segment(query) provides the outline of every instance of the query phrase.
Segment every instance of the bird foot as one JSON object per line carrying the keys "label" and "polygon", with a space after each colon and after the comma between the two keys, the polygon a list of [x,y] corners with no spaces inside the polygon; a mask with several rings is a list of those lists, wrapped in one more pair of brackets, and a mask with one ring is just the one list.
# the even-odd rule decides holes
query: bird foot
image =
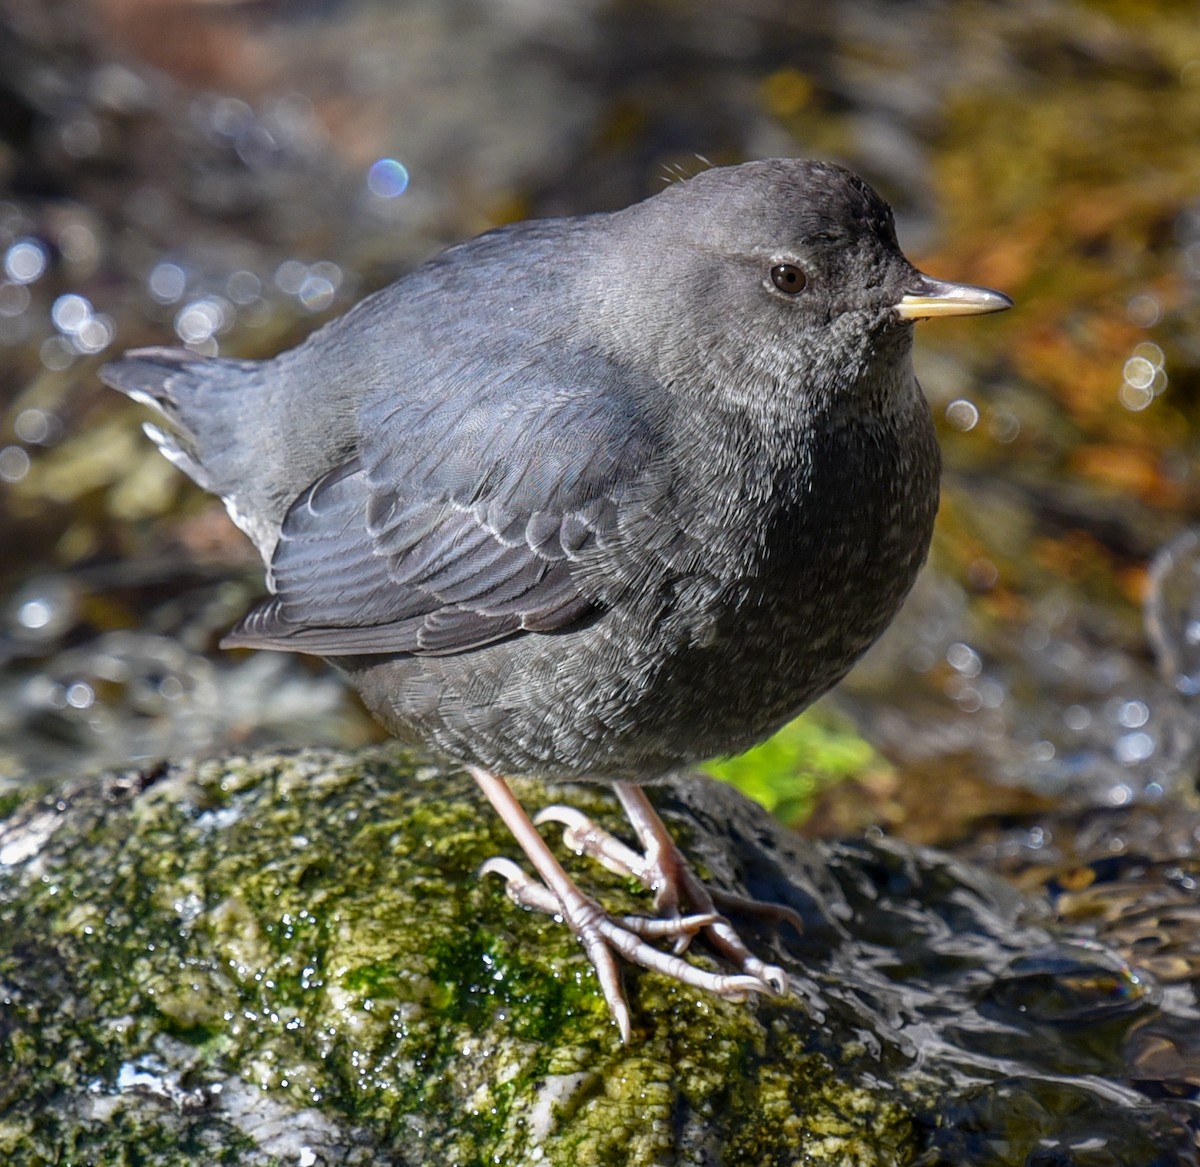
{"label": "bird foot", "polygon": [[[656,910],[666,914],[665,921],[706,920],[700,927],[680,928],[675,936],[674,953],[681,954],[697,934],[741,972],[762,982],[759,991],[785,996],[789,988],[785,971],[778,966],[765,963],[751,953],[724,913],[733,912],[766,918],[773,923],[787,922],[801,932],[804,922],[793,909],[710,888],[698,876],[639,787],[618,784],[616,788],[630,820],[647,850],[640,854],[575,808],[559,805],[548,806],[533,818],[536,825],[552,821],[564,825],[564,844],[577,854],[589,856],[616,875],[636,879],[654,893]],[[687,903],[696,914],[687,917],[680,913],[680,906]]]}
{"label": "bird foot", "polygon": [[[480,867],[480,875],[497,874],[505,880],[508,895],[517,905],[554,916],[562,916],[563,908],[553,892],[539,881],[529,876],[513,861],[502,857],[492,857]],[[657,918],[634,915],[608,916],[612,920],[644,939],[668,939],[689,938],[719,918],[713,913]]]}
{"label": "bird foot", "polygon": [[753,974],[713,973],[647,943],[648,939],[685,937],[712,925],[718,918],[710,913],[656,919],[634,916],[614,916],[605,911],[596,901],[579,892],[564,905],[547,886],[526,874],[516,863],[497,856],[483,863],[480,874],[497,874],[505,879],[507,893],[515,903],[562,919],[578,937],[598,975],[602,991],[625,1041],[630,1039],[631,1023],[614,953],[635,964],[729,1000],[744,1001],[753,992],[775,994],[776,987]]}
{"label": "bird foot", "polygon": [[[632,1037],[631,1015],[621,983],[617,957],[730,1000],[744,1000],[752,993],[785,995],[789,988],[784,970],[754,958],[728,921],[716,911],[714,896],[692,870],[640,789],[619,782],[614,786],[647,853],[641,856],[571,808],[552,808],[538,818],[566,820],[576,846],[619,873],[632,875],[654,890],[661,918],[610,915],[575,885],[500,776],[475,766],[468,769],[532,862],[538,878],[531,877],[507,858],[490,858],[482,867],[483,874],[499,874],[506,882],[508,894],[517,904],[563,919],[581,941],[624,1043]],[[712,972],[689,963],[679,955],[698,933],[737,970],[731,973]],[[676,952],[668,952],[651,944],[650,940],[673,940]],[[788,909],[770,906],[774,918],[798,917]],[[694,910],[687,914],[678,909],[684,901]],[[739,905],[755,903],[734,897]]]}

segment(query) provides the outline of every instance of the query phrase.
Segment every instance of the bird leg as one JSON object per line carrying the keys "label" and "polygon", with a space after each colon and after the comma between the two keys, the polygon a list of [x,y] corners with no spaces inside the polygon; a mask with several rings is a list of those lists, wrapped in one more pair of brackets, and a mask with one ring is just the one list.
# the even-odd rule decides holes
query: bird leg
{"label": "bird leg", "polygon": [[[766,964],[753,956],[729,921],[718,910],[765,916],[775,922],[786,921],[801,932],[803,925],[798,913],[789,907],[755,900],[710,888],[699,878],[648,799],[641,786],[619,781],[613,786],[645,851],[640,855],[573,807],[550,806],[538,814],[535,822],[556,821],[565,825],[564,842],[577,853],[589,855],[615,874],[636,878],[654,893],[657,910],[679,914],[680,903],[687,903],[695,912],[715,918],[701,929],[709,943],[743,973],[757,978],[776,993],[787,993],[786,973],[778,966]],[[693,933],[680,933],[675,945],[677,954],[685,949]]]}
{"label": "bird leg", "polygon": [[645,968],[658,971],[684,983],[732,999],[743,999],[751,992],[778,992],[774,983],[754,974],[719,974],[700,969],[645,942],[644,935],[677,937],[717,925],[720,921],[710,910],[691,917],[675,916],[664,921],[645,921],[633,926],[628,917],[617,918],[604,911],[596,901],[584,895],[562,867],[502,777],[472,765],[470,773],[526,854],[542,881],[541,885],[504,860],[490,859],[483,869],[506,877],[510,896],[519,904],[562,917],[583,944],[586,953],[597,974],[603,994],[624,1042],[631,1040],[631,1017],[621,983],[615,953]]}

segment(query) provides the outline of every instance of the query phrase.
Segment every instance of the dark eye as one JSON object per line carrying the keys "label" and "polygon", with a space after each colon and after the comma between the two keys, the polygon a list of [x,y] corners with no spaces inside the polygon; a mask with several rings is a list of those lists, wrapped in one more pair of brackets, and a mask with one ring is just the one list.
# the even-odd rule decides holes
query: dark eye
{"label": "dark eye", "polygon": [[807,280],[805,274],[801,268],[794,264],[782,263],[772,267],[770,273],[772,281],[777,288],[783,292],[790,294],[798,293],[805,288]]}

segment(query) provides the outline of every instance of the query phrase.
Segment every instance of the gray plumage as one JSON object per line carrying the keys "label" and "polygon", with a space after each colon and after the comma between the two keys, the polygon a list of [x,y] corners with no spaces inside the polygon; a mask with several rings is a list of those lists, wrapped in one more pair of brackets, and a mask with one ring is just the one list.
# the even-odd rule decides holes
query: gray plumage
{"label": "gray plumage", "polygon": [[[270,597],[239,624],[226,643],[316,653],[334,660],[392,732],[491,771],[643,781],[695,760],[740,750],[763,738],[839,680],[894,616],[926,555],[937,505],[939,459],[930,414],[910,366],[911,327],[895,306],[924,280],[899,252],[889,207],[859,179],[833,164],[777,160],[707,171],[621,212],[514,224],[450,249],[271,361],[208,360],[179,350],[137,350],[102,370],[106,383],[152,405],[167,422],[151,434],[174,463],[224,500],[269,564]],[[779,264],[799,266],[807,282],[798,293],[777,289],[769,273]]]}

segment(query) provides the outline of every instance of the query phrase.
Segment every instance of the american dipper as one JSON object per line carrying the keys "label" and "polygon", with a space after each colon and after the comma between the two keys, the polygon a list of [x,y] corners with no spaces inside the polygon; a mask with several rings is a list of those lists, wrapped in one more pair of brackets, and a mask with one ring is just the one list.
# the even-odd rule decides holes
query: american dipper
{"label": "american dipper", "polygon": [[[830,163],[779,159],[708,170],[619,212],[515,223],[449,249],[270,361],[206,359],[183,349],[135,349],[100,372],[106,383],[155,409],[169,428],[145,427],[166,457],[224,503],[264,557],[270,594],[222,643],[323,655],[344,672],[388,730],[465,764],[532,862],[538,881],[507,860],[489,861],[519,903],[561,916],[582,941],[624,1040],[631,1029],[615,955],[728,997],[787,991],[783,970],[754,958],[719,908],[738,903],[705,887],[675,845],[639,785],[697,761],[742,750],[766,737],[838,681],[892,620],[926,556],[938,501],[939,455],[930,413],[911,368],[912,320],[1002,310],[1012,302],[997,291],[935,280],[917,271],[899,251],[890,207],[859,177]],[[576,887],[508,788],[505,773],[612,783],[645,852],[640,855],[564,806],[540,815],[566,823],[571,844],[652,888],[660,918],[612,917]],[[700,933],[734,971],[701,970],[679,954]]]}

